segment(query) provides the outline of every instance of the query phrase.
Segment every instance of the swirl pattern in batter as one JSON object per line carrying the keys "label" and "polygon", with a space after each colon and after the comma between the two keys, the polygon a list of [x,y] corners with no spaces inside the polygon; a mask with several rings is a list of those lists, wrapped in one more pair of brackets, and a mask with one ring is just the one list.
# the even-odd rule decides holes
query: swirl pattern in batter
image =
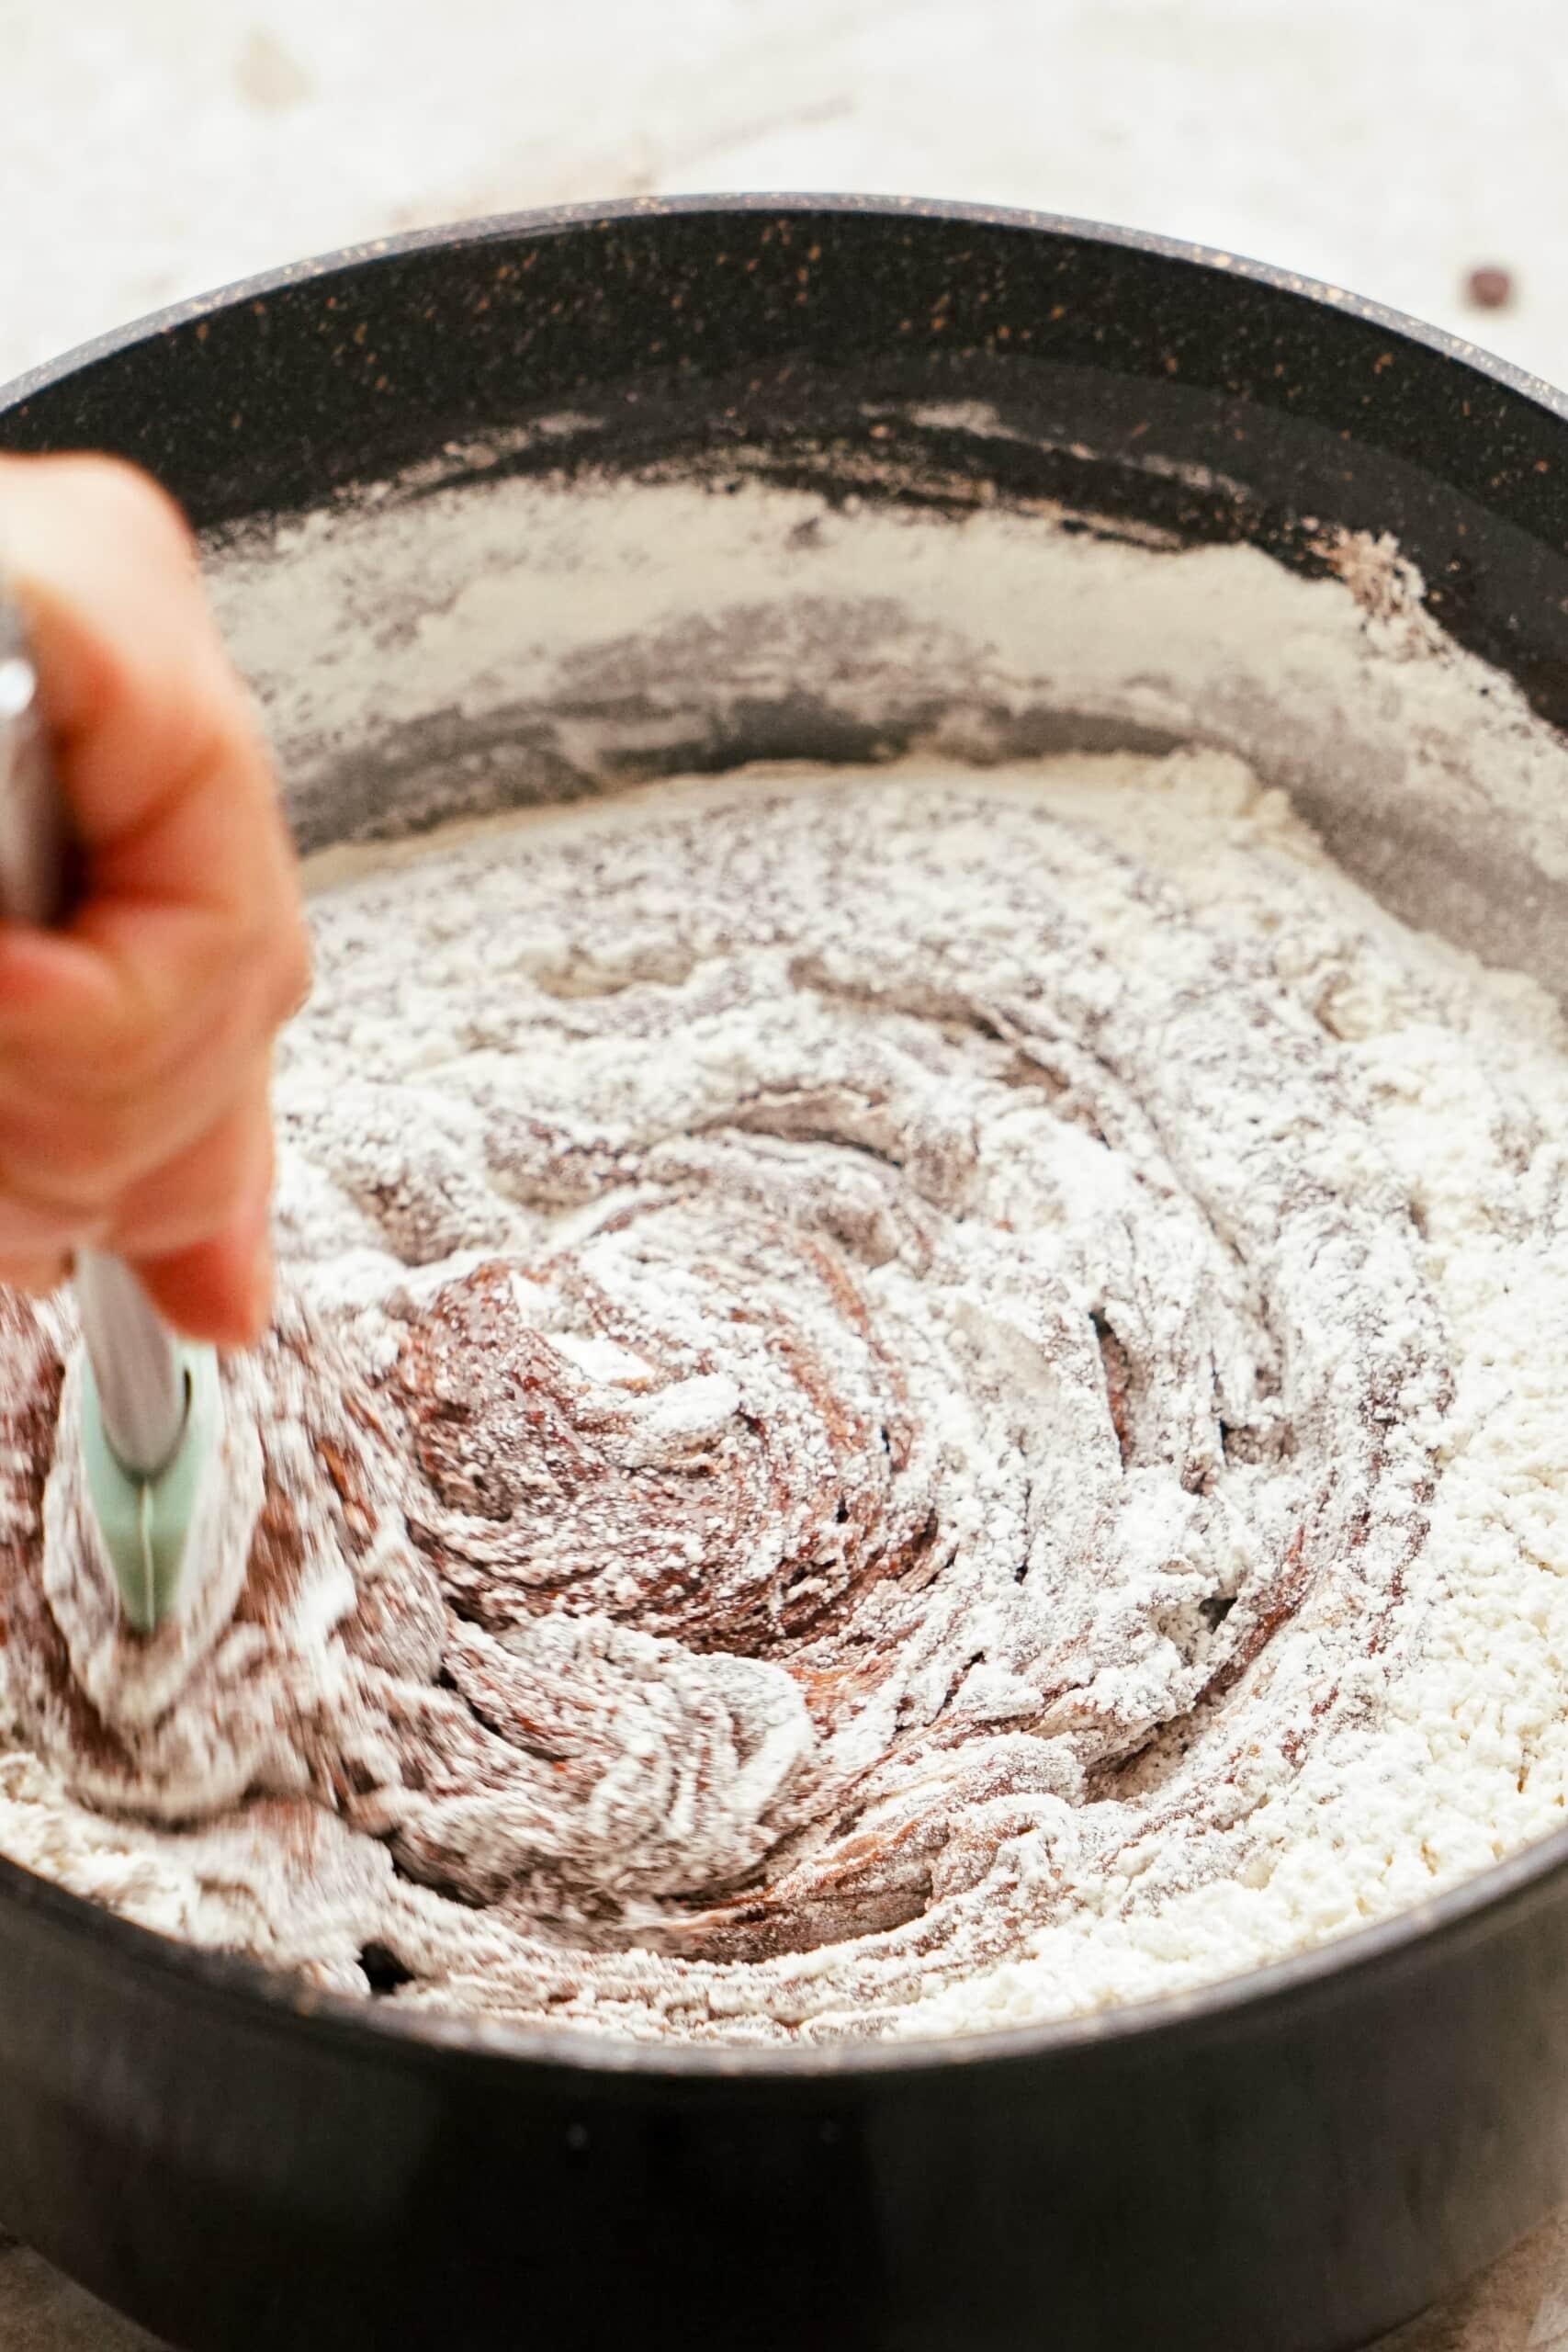
{"label": "swirl pattern in batter", "polygon": [[491,827],[333,881],[316,899],[319,981],[281,1069],[283,1310],[265,1348],[228,1373],[224,1520],[199,1616],[146,1644],[119,1629],[56,1415],[71,1427],[78,1373],[62,1314],[6,1304],[0,1842],[73,1886],[174,1932],[250,1950],[339,1988],[598,2030],[754,2040],[967,2030],[1158,1993],[1271,1959],[1426,1894],[1562,1818],[1568,1501],[1553,1396],[1568,1371],[1563,1191],[1568,1075],[1555,1014],[1530,987],[1401,928],[1336,872],[1282,804],[1226,759],[1055,762],[1032,772],[753,775]]}

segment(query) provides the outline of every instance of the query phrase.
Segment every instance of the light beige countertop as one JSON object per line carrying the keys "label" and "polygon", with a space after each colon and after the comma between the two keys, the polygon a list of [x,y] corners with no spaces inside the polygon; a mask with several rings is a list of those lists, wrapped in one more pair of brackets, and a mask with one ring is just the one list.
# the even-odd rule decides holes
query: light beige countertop
{"label": "light beige countertop", "polygon": [[[1568,103],[1562,1],[1300,0],[581,0],[570,10],[517,7],[512,0],[77,0],[66,10],[1,0],[6,107],[0,156],[0,378],[160,304],[310,252],[466,214],[655,192],[823,187],[943,196],[1115,220],[1253,254],[1405,308],[1568,383],[1568,300],[1562,300],[1562,166]],[[1452,2304],[1391,2338],[1387,2352],[1568,2352],[1568,2222],[1527,2242]],[[0,2246],[0,2352],[147,2352],[149,2342],[24,2252]],[[1464,300],[1469,273],[1490,264],[1512,273],[1510,307],[1478,313]]]}

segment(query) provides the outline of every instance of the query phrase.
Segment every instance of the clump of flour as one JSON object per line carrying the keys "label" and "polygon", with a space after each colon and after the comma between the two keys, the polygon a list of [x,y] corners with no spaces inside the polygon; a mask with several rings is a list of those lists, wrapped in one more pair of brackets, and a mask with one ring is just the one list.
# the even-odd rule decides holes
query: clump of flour
{"label": "clump of flour", "polygon": [[1568,1057],[1545,997],[1400,925],[1335,870],[1283,802],[1224,754],[1060,760],[983,775],[915,763],[876,775],[774,772],[655,790],[334,864],[315,901],[319,989],[283,1056],[279,1244],[289,1295],[276,1333],[227,1393],[249,1567],[231,1618],[144,1658],[121,1657],[82,1556],[69,1449],[43,1487],[69,1333],[17,1304],[0,1325],[6,1372],[0,1845],[79,1890],[196,1940],[248,1948],[348,1990],[611,2031],[750,2040],[967,2030],[1176,1989],[1280,1956],[1420,1898],[1559,1823],[1568,1785],[1568,1515],[1558,1402],[1568,1368]]}

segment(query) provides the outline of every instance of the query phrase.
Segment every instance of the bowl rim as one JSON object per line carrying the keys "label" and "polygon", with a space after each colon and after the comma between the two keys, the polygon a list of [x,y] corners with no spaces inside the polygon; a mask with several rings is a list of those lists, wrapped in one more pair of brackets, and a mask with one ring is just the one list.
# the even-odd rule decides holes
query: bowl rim
{"label": "bowl rim", "polygon": [[[0,1915],[22,1913],[111,1964],[122,1959],[141,1984],[307,2030],[345,2056],[526,2068],[563,2079],[637,2077],[652,2084],[737,2083],[823,2085],[862,2077],[936,2075],[1154,2040],[1344,1996],[1355,1981],[1429,1962],[1438,1946],[1494,1928],[1554,1878],[1568,1879],[1568,1825],[1423,1902],[1262,1966],[1180,1991],[1074,2015],[953,2034],[780,2044],[650,2041],[592,2028],[524,2027],[401,2007],[395,2001],[319,1991],[264,1962],[179,1940],[127,1918],[0,1854]],[[864,216],[887,221],[961,222],[1133,251],[1199,274],[1245,280],[1314,307],[1337,311],[1434,352],[1568,425],[1568,393],[1482,346],[1393,308],[1280,266],[1143,230],[1021,209],[871,194],[755,193],[626,199],[461,219],[327,251],[232,281],[108,329],[0,385],[0,417],[93,366],[221,311],[294,288],[416,255],[667,218]]]}
{"label": "bowl rim", "polygon": [[959,223],[1079,241],[1140,254],[1216,277],[1231,277],[1294,299],[1307,308],[1326,307],[1430,350],[1568,423],[1568,391],[1485,347],[1404,311],[1332,283],[1216,246],[1083,217],[1010,207],[884,194],[785,191],[636,198],[457,219],[335,248],[241,277],[132,318],[0,383],[0,417],[92,365],[221,311],[312,282],[420,254],[663,219],[777,216],[803,220],[838,216]]}

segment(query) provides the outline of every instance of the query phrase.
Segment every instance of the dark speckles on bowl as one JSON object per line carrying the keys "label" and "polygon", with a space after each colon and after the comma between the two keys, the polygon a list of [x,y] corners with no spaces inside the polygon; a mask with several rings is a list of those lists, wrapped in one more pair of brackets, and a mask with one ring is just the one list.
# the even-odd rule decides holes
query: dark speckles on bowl
{"label": "dark speckles on bowl", "polygon": [[1568,479],[1560,398],[1447,340],[1339,293],[1216,254],[1071,223],[915,205],[753,199],[723,205],[692,202],[476,224],[335,255],[109,338],[16,386],[4,427],[11,447],[89,444],[120,449],[157,471],[205,523],[265,506],[310,504],[333,487],[388,471],[441,445],[570,401],[604,415],[620,444],[663,451],[726,437],[863,435],[866,397],[985,400],[1024,423],[1039,446],[1039,488],[1085,503],[1112,499],[1138,447],[1188,470],[1229,477],[1246,496],[1166,493],[1161,519],[1198,535],[1235,532],[1291,552],[1304,516],[1394,534],[1427,578],[1433,608],[1462,640],[1514,670],[1546,710],[1568,714],[1568,589],[1542,562],[1568,546]]}

